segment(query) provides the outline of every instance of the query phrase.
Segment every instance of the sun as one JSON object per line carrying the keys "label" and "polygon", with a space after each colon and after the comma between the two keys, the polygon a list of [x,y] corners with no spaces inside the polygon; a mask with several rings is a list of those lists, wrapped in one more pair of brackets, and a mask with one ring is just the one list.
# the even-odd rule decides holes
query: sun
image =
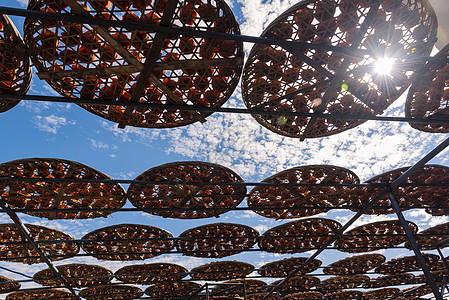
{"label": "sun", "polygon": [[374,70],[377,74],[382,75],[389,75],[393,69],[395,61],[395,59],[393,58],[384,57],[377,60],[374,64]]}

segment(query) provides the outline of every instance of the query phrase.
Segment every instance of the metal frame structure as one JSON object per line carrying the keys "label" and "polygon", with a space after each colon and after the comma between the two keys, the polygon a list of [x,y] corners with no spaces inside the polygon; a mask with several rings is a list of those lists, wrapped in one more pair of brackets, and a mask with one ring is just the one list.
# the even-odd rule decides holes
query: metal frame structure
{"label": "metal frame structure", "polygon": [[[276,39],[237,35],[232,35],[214,32],[195,31],[189,29],[115,21],[97,18],[49,13],[4,7],[0,7],[0,13],[28,17],[64,21],[94,25],[124,27],[129,29],[156,32],[162,36],[170,33],[181,34],[186,36],[212,38],[282,46],[288,48],[294,47],[302,49],[317,49],[338,52],[352,56],[362,56],[370,53],[366,50],[346,49],[333,46],[313,45],[306,43],[284,41]],[[407,237],[420,264],[435,299],[443,300],[444,285],[440,291],[407,224],[397,201],[391,191],[402,184],[412,174],[449,146],[449,137],[397,179],[388,185],[384,185],[385,189],[366,205],[361,208],[331,239],[318,249],[299,267],[271,289],[262,299],[266,299],[284,285],[290,279],[298,273],[325,250],[353,224],[367,210],[375,207],[377,202],[387,193],[393,208],[406,233]],[[198,111],[247,114],[271,115],[282,116],[326,117],[326,114],[267,111],[251,109],[225,108],[212,108],[197,106],[173,105],[163,105],[144,103],[115,102],[112,104],[133,107],[160,108]],[[2,212],[6,212],[20,230],[22,235],[35,249],[65,287],[79,300],[79,296],[73,288],[58,271],[48,257],[43,253],[39,247],[40,242],[34,241],[16,213],[27,211],[11,209],[0,196],[0,204]],[[0,94],[1,99],[65,102],[89,104],[111,104],[110,101],[41,96],[33,95],[16,95]],[[447,118],[417,119],[413,118],[345,115],[332,115],[332,118],[374,120],[381,121],[427,123],[443,124],[448,122]],[[0,178],[0,181],[51,181],[34,178]],[[189,299],[206,288],[206,299],[210,299],[209,285],[207,283],[186,299]],[[98,180],[94,182],[136,183],[138,181],[124,180]],[[417,57],[412,59],[429,61],[442,59],[429,57]],[[275,185],[277,184],[249,183],[239,183],[245,185]],[[55,182],[74,182],[74,180],[64,179],[54,179]],[[143,78],[148,77],[152,67],[148,66]],[[440,249],[437,249],[449,270],[446,259]],[[137,211],[137,209],[122,209],[118,211]],[[447,246],[447,240],[440,243],[441,247]],[[82,182],[93,182],[92,180],[76,180]],[[246,206],[234,210],[247,210]],[[238,183],[215,183],[218,184],[240,184]],[[180,184],[178,181],[166,184]],[[201,185],[206,183],[188,183]],[[287,187],[290,184],[278,184]],[[372,9],[371,17],[376,9]],[[366,184],[353,186],[368,186]],[[380,184],[368,184],[371,186]],[[338,74],[334,77],[338,78]],[[123,127],[122,123],[119,127]]]}

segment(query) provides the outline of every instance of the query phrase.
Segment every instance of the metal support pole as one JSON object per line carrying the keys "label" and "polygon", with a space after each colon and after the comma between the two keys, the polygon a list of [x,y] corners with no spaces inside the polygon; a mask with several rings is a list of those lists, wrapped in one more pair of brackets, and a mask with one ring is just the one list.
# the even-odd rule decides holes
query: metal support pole
{"label": "metal support pole", "polygon": [[205,284],[206,290],[206,300],[209,300],[209,287],[208,283]]}
{"label": "metal support pole", "polygon": [[[261,299],[264,300],[267,298],[275,291],[286,282],[295,275],[321,253],[340,236],[341,236],[346,229],[350,226],[363,214],[369,209],[377,203],[384,195],[387,191],[385,190],[381,192],[372,200],[358,212],[333,236],[319,249],[300,266],[291,273],[283,280],[280,282]],[[390,188],[394,188],[397,187],[405,181],[409,177],[420,168],[449,146],[449,138],[445,140],[435,148],[413,166],[411,167],[398,178],[390,184]]]}
{"label": "metal support pole", "polygon": [[435,281],[425,260],[422,254],[410,228],[409,227],[407,222],[396,199],[390,190],[387,194],[390,200],[393,208],[404,230],[411,245],[413,251],[422,269],[425,276],[426,280],[430,287],[437,300],[443,300],[442,295],[439,291]]}
{"label": "metal support pole", "polygon": [[0,205],[7,213],[12,220],[17,226],[21,234],[33,247],[39,255],[40,257],[48,266],[65,287],[78,299],[81,299],[76,293],[74,289],[71,286],[61,274],[55,267],[50,260],[45,254],[39,247],[36,243],[31,235],[28,230],[17,215],[9,206],[3,199],[0,195]]}
{"label": "metal support pole", "polygon": [[243,296],[244,300],[247,300],[246,285],[246,283],[243,283]]}
{"label": "metal support pole", "polygon": [[444,290],[447,284],[447,278],[445,275],[443,281],[441,288],[440,289],[441,296],[442,295],[444,294]]}

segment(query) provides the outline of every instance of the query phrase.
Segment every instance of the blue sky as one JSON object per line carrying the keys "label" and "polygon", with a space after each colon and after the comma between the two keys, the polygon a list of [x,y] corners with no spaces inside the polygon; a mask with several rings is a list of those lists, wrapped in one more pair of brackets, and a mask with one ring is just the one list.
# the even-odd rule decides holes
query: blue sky
{"label": "blue sky", "polygon": [[[444,134],[423,133],[411,128],[407,123],[369,122],[343,133],[324,138],[301,141],[274,134],[260,125],[248,115],[212,114],[203,125],[199,123],[173,129],[144,129],[128,127],[120,130],[115,124],[90,113],[76,105],[23,101],[13,109],[0,115],[0,123],[3,139],[0,162],[33,157],[63,158],[86,164],[107,174],[114,178],[133,179],[148,169],[165,163],[186,160],[197,160],[221,164],[234,170],[247,181],[260,181],[278,172],[295,166],[313,164],[330,164],[347,168],[356,173],[362,181],[383,172],[413,164],[448,136]],[[80,239],[87,232],[109,225],[124,223],[138,223],[156,226],[168,230],[176,237],[185,230],[199,225],[217,222],[229,222],[245,224],[256,228],[260,233],[286,221],[277,221],[261,217],[249,211],[226,213],[217,219],[187,220],[165,219],[145,213],[116,213],[106,219],[53,221],[22,215],[24,222],[56,228]],[[296,1],[282,1],[234,0],[228,2],[237,16],[243,34],[258,36],[273,19]],[[189,258],[175,254],[156,257],[145,262],[172,262],[180,264],[189,269],[214,260]],[[415,210],[406,212],[407,219],[415,222],[423,229],[449,220],[445,217],[431,217],[422,211]],[[251,262],[258,267],[264,263],[285,257],[261,252],[235,255],[227,258]],[[34,76],[29,94],[57,95],[45,82]],[[109,267],[114,271],[124,264],[83,258],[60,261],[56,265],[78,262],[87,262]],[[31,275],[46,266],[42,264],[27,266],[20,264],[0,262],[0,266],[12,268]],[[403,116],[404,97],[400,97],[385,113],[391,116]],[[343,252],[327,251],[319,258],[326,264],[344,257]],[[232,107],[244,107],[239,87],[226,105]],[[322,215],[344,222],[353,214],[344,210]],[[390,216],[363,216],[355,225],[394,218]],[[443,151],[432,163],[449,165],[448,151]],[[24,7],[25,0],[3,0],[1,5],[13,7]],[[408,250],[392,252],[382,252],[390,259],[403,254],[412,255]],[[21,33],[23,18],[12,18]],[[22,279],[16,275],[1,271],[1,275]],[[9,223],[7,216],[2,213],[0,223]],[[245,44],[247,51],[253,45]]]}

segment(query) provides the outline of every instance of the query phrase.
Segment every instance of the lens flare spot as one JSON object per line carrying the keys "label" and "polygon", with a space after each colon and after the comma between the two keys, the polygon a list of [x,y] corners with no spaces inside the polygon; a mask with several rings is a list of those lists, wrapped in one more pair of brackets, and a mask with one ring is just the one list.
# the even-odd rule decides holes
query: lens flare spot
{"label": "lens flare spot", "polygon": [[322,100],[321,98],[317,98],[313,100],[312,103],[312,107],[315,108],[319,106],[320,104],[321,106]]}
{"label": "lens flare spot", "polygon": [[341,86],[342,91],[343,90],[346,90],[347,91],[349,87],[347,83],[343,83]]}
{"label": "lens flare spot", "polygon": [[281,116],[277,118],[277,125],[282,126],[286,124],[287,122],[287,117],[283,116]]}

